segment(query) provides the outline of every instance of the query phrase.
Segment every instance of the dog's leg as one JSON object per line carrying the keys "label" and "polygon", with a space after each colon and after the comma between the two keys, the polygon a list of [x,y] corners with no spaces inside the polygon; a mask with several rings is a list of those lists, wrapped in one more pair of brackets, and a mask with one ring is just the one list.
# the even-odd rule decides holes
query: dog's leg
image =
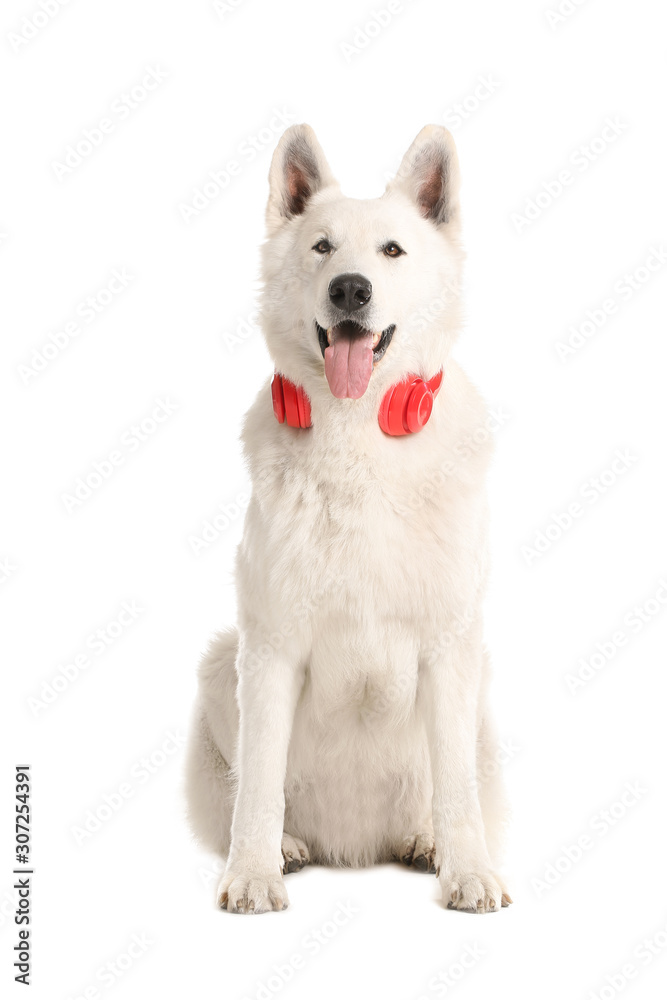
{"label": "dog's leg", "polygon": [[494,867],[500,863],[504,845],[506,828],[509,816],[509,809],[502,772],[499,750],[499,746],[493,722],[486,709],[480,724],[477,740],[477,769],[479,796],[483,819],[488,852]]}
{"label": "dog's leg", "polygon": [[436,868],[443,894],[443,900],[448,907],[483,912],[498,910],[509,901],[502,884],[494,872],[485,841],[485,833],[477,786],[476,742],[478,701],[480,690],[482,648],[478,625],[436,654],[426,657],[420,672],[420,702],[424,716],[430,751],[433,785],[433,822],[436,846]]}
{"label": "dog's leg", "polygon": [[256,655],[252,645],[241,642],[237,664],[240,723],[237,759],[238,787],[232,823],[231,844],[227,865],[218,890],[218,905],[233,912],[258,913],[268,910],[282,910],[289,904],[282,877],[284,863],[281,847],[284,817],[284,786],[288,747],[296,705],[303,681],[303,670],[298,670],[284,648],[267,658]]}

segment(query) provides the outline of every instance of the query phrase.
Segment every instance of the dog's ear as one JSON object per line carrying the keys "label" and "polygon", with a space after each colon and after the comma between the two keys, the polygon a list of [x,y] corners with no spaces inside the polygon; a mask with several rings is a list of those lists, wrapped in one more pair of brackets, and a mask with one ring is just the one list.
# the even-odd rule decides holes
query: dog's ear
{"label": "dog's ear", "polygon": [[306,124],[292,125],[284,132],[274,153],[269,173],[270,190],[266,216],[269,233],[276,231],[286,221],[303,213],[309,200],[315,193],[323,188],[336,183],[313,129]]}
{"label": "dog's ear", "polygon": [[456,225],[459,221],[459,170],[457,153],[452,135],[446,128],[436,125],[427,125],[419,133],[403,157],[397,174],[387,186],[387,190],[401,190],[415,202],[422,215],[437,225]]}

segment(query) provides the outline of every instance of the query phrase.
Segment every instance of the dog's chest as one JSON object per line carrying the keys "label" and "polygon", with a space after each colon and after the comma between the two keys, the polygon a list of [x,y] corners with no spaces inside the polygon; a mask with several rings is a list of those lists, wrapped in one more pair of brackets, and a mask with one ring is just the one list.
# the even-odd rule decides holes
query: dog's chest
{"label": "dog's chest", "polygon": [[297,445],[281,462],[266,453],[248,514],[241,559],[242,606],[252,606],[251,620],[259,622],[270,646],[286,634],[308,666],[307,703],[317,717],[353,711],[355,718],[392,725],[409,717],[415,702],[420,658],[436,645],[444,633],[456,626],[479,590],[479,574],[470,554],[475,548],[476,518],[470,519],[470,505],[454,486],[444,485],[434,492],[420,492],[429,470],[408,461],[379,462],[377,456],[353,455],[341,450],[311,452],[307,440],[296,438]]}
{"label": "dog's chest", "polygon": [[415,506],[415,485],[424,482],[424,473],[405,467],[387,466],[362,456],[294,455],[264,483],[259,505],[261,546],[257,548],[281,590],[286,607],[307,605],[316,624],[328,619],[348,622],[348,627],[367,635],[373,630],[413,630],[434,616],[441,618],[458,574],[461,560],[461,532],[466,519],[455,493],[444,488]]}

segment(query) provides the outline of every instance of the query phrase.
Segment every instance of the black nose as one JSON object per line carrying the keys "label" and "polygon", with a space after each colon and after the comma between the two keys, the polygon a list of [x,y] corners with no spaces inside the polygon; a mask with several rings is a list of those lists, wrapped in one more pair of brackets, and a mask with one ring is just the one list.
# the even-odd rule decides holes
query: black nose
{"label": "black nose", "polygon": [[329,287],[329,296],[332,303],[340,309],[349,313],[358,310],[368,303],[372,294],[372,286],[369,280],[359,273],[344,273],[331,280]]}

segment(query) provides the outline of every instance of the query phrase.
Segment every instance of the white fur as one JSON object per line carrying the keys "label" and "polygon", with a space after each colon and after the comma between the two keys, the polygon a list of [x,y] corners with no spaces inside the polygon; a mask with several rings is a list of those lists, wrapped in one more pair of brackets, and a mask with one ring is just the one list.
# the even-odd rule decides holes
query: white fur
{"label": "white fur", "polygon": [[[189,746],[188,791],[192,824],[202,843],[228,858],[217,899],[231,910],[259,912],[288,905],[281,872],[283,832],[304,842],[313,861],[360,866],[403,856],[406,844],[434,844],[445,904],[481,911],[500,908],[504,888],[496,872],[505,806],[497,767],[487,767],[497,749],[486,698],[488,667],[482,641],[480,606],[487,573],[484,479],[490,451],[489,441],[471,445],[486,416],[481,400],[449,353],[459,327],[459,294],[462,253],[459,243],[458,169],[452,137],[436,125],[425,128],[410,147],[397,176],[379,200],[350,200],[340,193],[311,129],[296,125],[284,134],[272,161],[264,263],[263,330],[277,369],[305,389],[311,401],[313,427],[301,431],[276,422],[267,381],[246,417],[243,440],[254,489],[237,558],[238,628],[218,635],[200,667],[200,692]],[[333,275],[358,271],[372,280],[372,329],[397,324],[393,339],[360,400],[336,399],[329,390],[313,320],[329,326],[327,287]],[[444,366],[445,376],[429,424],[418,434],[395,438],[381,432],[376,414],[386,389],[411,371],[428,379]],[[407,255],[391,260],[378,249],[392,239],[399,242]],[[323,258],[310,248],[325,235],[336,251]]]}

